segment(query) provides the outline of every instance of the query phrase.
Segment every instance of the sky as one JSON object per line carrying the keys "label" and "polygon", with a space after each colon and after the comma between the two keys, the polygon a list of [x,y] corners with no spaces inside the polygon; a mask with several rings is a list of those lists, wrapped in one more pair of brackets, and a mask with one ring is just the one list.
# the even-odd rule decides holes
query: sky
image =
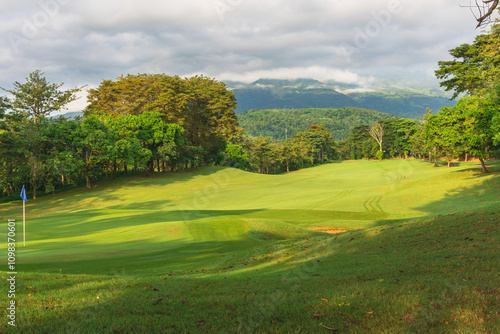
{"label": "sky", "polygon": [[[440,85],[433,75],[439,60],[451,60],[448,50],[465,43],[471,43],[481,30],[475,28],[477,22],[468,6],[471,0],[213,0],[140,0],[30,0],[14,1],[0,0],[0,87],[10,89],[15,81],[24,82],[29,73],[40,68],[50,82],[65,83],[64,87],[70,88],[85,85],[89,88],[97,87],[103,80],[114,79],[122,75],[144,73],[162,73],[184,77],[202,74],[223,81],[251,82],[261,78],[293,79],[306,78],[350,84],[366,87],[381,85],[389,80],[413,87],[432,87]],[[87,104],[84,96],[69,106],[69,111],[81,110]]]}

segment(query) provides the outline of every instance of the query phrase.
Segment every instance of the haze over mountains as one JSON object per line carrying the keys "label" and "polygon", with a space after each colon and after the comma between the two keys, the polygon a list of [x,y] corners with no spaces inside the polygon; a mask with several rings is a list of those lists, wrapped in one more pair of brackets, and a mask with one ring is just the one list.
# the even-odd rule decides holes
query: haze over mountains
{"label": "haze over mountains", "polygon": [[455,104],[446,93],[438,89],[414,89],[391,83],[387,85],[368,89],[352,84],[344,84],[333,82],[322,82],[311,79],[284,80],[278,79],[260,79],[250,84],[226,81],[227,86],[233,89],[238,103],[237,114],[253,109],[280,109],[313,108],[352,107],[371,109],[401,117],[414,119],[421,118],[428,107],[436,113],[442,106],[450,106]]}

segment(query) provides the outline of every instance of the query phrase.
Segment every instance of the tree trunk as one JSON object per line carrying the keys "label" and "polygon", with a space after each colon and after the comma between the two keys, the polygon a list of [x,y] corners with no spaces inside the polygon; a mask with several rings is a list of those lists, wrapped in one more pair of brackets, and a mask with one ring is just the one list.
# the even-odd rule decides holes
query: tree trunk
{"label": "tree trunk", "polygon": [[451,166],[451,162],[449,159],[447,163],[448,163],[448,168],[452,167]]}
{"label": "tree trunk", "polygon": [[468,155],[466,152],[465,158],[465,162],[468,162]]}
{"label": "tree trunk", "polygon": [[117,168],[118,170],[117,163],[117,159],[114,159],[113,174],[113,179],[116,179],[117,175]]}
{"label": "tree trunk", "polygon": [[431,153],[429,150],[429,163],[432,163]]}
{"label": "tree trunk", "polygon": [[[86,168],[85,169],[86,185],[87,189],[91,189],[90,179],[89,172],[90,168],[89,167],[89,160],[86,160],[85,165]],[[87,156],[88,158],[88,155]]]}
{"label": "tree trunk", "polygon": [[153,173],[154,171],[154,159],[151,159],[149,163],[149,173]]}
{"label": "tree trunk", "polygon": [[158,157],[157,162],[157,171],[160,172],[160,160]]}
{"label": "tree trunk", "polygon": [[485,162],[483,158],[479,158],[479,159],[481,163],[483,173],[489,173],[489,172],[486,167]]}
{"label": "tree trunk", "polygon": [[124,174],[126,177],[127,173],[127,164],[128,163],[124,162]]}
{"label": "tree trunk", "polygon": [[34,200],[38,199],[36,197],[36,187],[33,187],[33,200]]}

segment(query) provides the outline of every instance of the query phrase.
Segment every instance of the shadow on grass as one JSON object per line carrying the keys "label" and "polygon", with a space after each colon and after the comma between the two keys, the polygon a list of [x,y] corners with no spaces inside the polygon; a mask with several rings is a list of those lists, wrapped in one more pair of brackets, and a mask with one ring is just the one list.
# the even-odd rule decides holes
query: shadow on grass
{"label": "shadow on grass", "polygon": [[[233,168],[225,167],[203,167],[177,173],[156,173],[149,177],[143,177],[137,176],[125,177],[113,180],[104,180],[94,183],[91,189],[87,189],[82,187],[53,195],[43,196],[35,201],[28,198],[27,207],[31,209],[27,214],[35,216],[45,210],[49,210],[54,208],[71,210],[72,209],[84,209],[78,205],[83,200],[93,201],[102,203],[122,200],[120,196],[111,194],[111,191],[119,193],[122,188],[129,188],[142,187],[150,185],[156,187],[168,186],[177,183],[183,183],[200,176],[210,176],[215,183],[226,182],[231,179],[231,173],[237,170]],[[0,205],[0,218],[8,218],[19,217],[20,213],[19,208],[23,208],[20,197],[17,201],[6,203]]]}
{"label": "shadow on grass", "polygon": [[444,198],[438,201],[433,202],[421,207],[415,208],[430,215],[435,215],[441,213],[450,213],[461,212],[500,203],[500,172],[490,173],[486,173],[477,172],[477,169],[466,169],[458,171],[454,173],[459,173],[476,172],[470,179],[478,180],[474,186],[461,187],[449,192],[445,194]]}
{"label": "shadow on grass", "polygon": [[[166,333],[259,332],[294,332],[317,333],[320,328],[314,314],[322,314],[320,323],[347,333],[365,332],[367,328],[393,332],[491,332],[499,316],[492,315],[499,291],[492,270],[495,266],[494,253],[498,231],[497,222],[485,219],[498,216],[499,204],[490,210],[474,217],[474,223],[469,223],[469,215],[464,213],[382,226],[378,228],[343,233],[335,236],[323,235],[292,240],[279,240],[242,247],[241,242],[203,243],[196,249],[191,245],[173,252],[151,252],[145,256],[133,255],[114,261],[114,275],[99,276],[101,282],[92,277],[56,275],[26,282],[40,291],[30,303],[24,293],[19,304],[25,315],[19,329],[41,333],[57,332],[88,333],[106,332],[135,333],[162,332]],[[148,277],[139,277],[133,271],[134,266],[154,266],[158,269]],[[164,263],[174,261],[186,267],[170,270],[154,262],[155,258]],[[90,260],[79,265],[95,268],[96,262]],[[190,252],[190,257],[179,258],[182,251]],[[98,270],[105,270],[106,263],[98,263]],[[86,286],[71,281],[89,281]],[[60,283],[50,283],[54,276]],[[64,307],[56,302],[64,300]]]}
{"label": "shadow on grass", "polygon": [[[68,284],[62,289],[55,286],[51,290],[59,293],[66,288],[65,303],[73,292],[81,296],[60,308],[52,308],[45,300],[51,296],[48,290],[36,303],[28,304],[27,296],[20,305],[30,305],[29,321],[20,325],[25,332],[69,332],[73,333],[116,332],[130,333],[169,332],[201,333],[214,332],[293,332],[317,333],[319,323],[311,314],[324,313],[321,322],[347,332],[362,332],[374,328],[389,332],[491,332],[499,318],[490,312],[498,307],[495,297],[499,292],[493,268],[498,268],[497,246],[498,234],[500,174],[478,176],[478,184],[454,190],[439,201],[417,208],[430,216],[418,219],[378,220],[376,228],[333,235],[324,235],[286,240],[244,240],[199,242],[163,250],[153,250],[136,254],[132,252],[106,259],[97,258],[76,261],[67,267],[68,272],[128,272],[131,277],[119,276],[103,288],[85,289]],[[187,222],[215,215],[272,217],[277,212],[239,211],[202,211],[189,213]],[[43,268],[57,273],[60,263],[42,262],[25,265],[34,271]],[[149,277],[137,279],[137,268],[150,268]],[[109,296],[96,303],[94,295],[109,291]],[[78,302],[82,298],[93,298],[92,306]],[[155,212],[137,216],[153,220]],[[116,219],[106,218],[102,223],[111,225]],[[117,222],[121,226],[134,216]],[[440,217],[432,217],[443,212],[451,213]],[[160,247],[161,243],[152,242],[151,247]],[[484,209],[467,212],[471,207]],[[176,211],[178,219],[183,214]]]}

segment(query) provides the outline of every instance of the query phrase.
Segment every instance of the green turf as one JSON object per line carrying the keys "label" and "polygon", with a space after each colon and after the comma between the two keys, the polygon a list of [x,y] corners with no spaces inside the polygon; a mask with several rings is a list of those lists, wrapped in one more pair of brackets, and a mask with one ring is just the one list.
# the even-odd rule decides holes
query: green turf
{"label": "green turf", "polygon": [[[230,168],[204,168],[178,174],[159,174],[149,178],[135,177],[100,183],[90,191],[81,189],[27,203],[27,248],[17,247],[17,262],[19,273],[19,323],[26,331],[86,333],[191,332],[245,332],[314,333],[328,330],[320,325],[348,332],[441,332],[486,333],[498,329],[498,251],[499,173],[481,174],[479,163],[463,163],[453,168],[433,168],[430,164],[413,160],[361,161],[336,163],[276,176],[253,174]],[[22,222],[20,202],[0,205],[0,217]],[[0,232],[1,254],[6,259],[6,227]],[[351,231],[335,235],[321,233],[310,228]],[[0,332],[9,330],[5,323],[0,323]],[[499,164],[492,161],[492,170],[498,169]]]}

